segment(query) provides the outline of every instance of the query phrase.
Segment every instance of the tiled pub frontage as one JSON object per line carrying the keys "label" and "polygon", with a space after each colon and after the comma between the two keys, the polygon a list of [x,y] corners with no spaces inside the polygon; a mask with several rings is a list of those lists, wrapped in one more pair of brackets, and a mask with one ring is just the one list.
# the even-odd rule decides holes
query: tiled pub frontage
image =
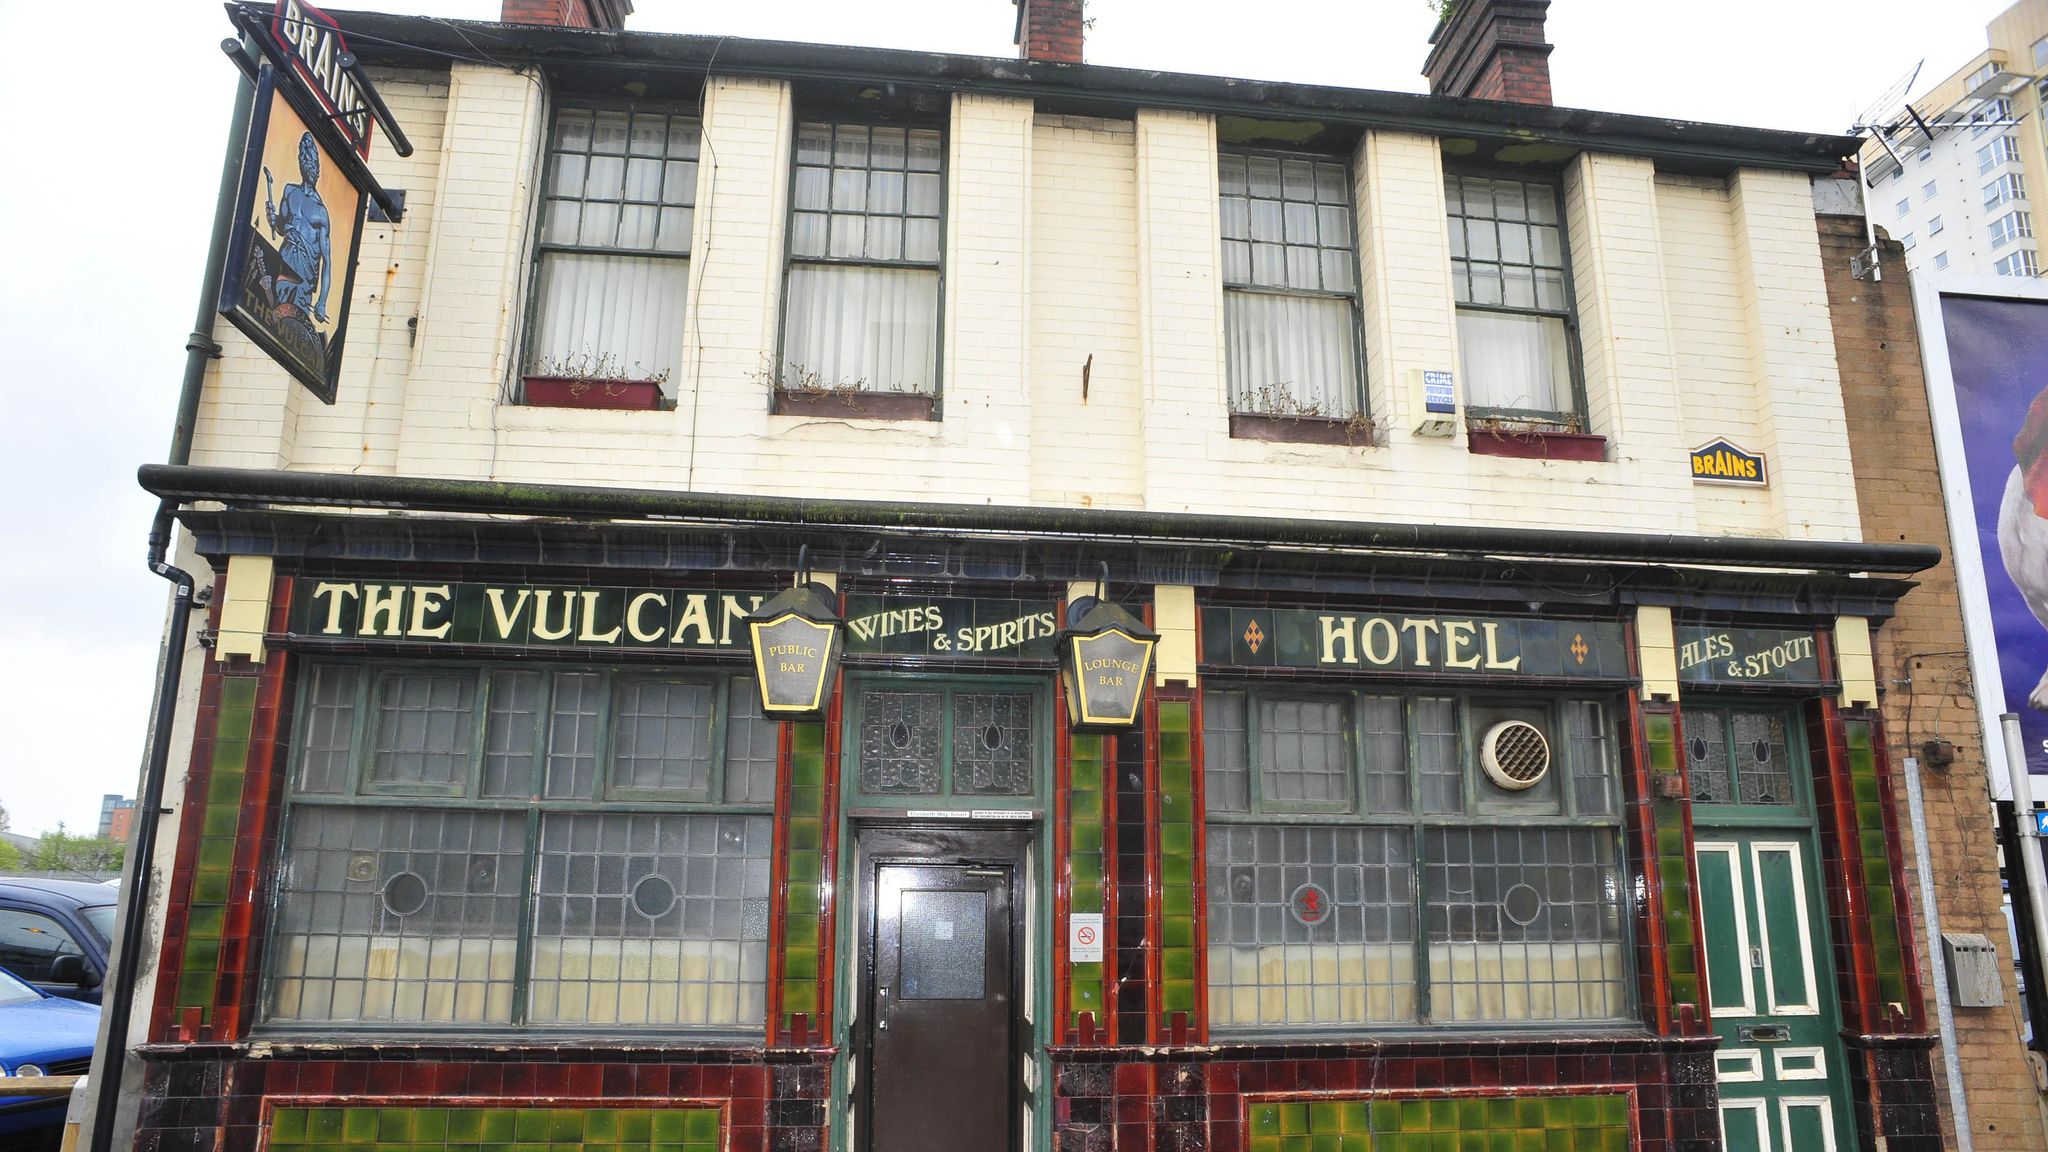
{"label": "tiled pub frontage", "polygon": [[[648,1148],[663,1152],[917,1148],[932,1124],[991,1132],[988,1147],[1249,1152],[1738,1149],[1780,1132],[1797,1149],[1938,1149],[1933,1088],[1870,645],[1926,550],[1853,544],[1371,525],[951,506],[870,505],[152,467],[217,582],[151,1027],[137,1145],[145,1152]],[[746,617],[800,576],[829,588],[846,648],[821,721],[764,716]],[[1116,602],[1158,634],[1136,725],[1077,732],[1058,664],[1072,601]]]}

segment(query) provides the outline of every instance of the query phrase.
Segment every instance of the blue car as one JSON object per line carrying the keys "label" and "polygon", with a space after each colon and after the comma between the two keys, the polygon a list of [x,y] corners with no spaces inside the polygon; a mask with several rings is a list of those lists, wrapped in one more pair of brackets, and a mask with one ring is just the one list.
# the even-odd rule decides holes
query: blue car
{"label": "blue car", "polygon": [[75,881],[15,878],[0,880],[0,965],[55,997],[99,1003],[114,926],[118,889],[101,884]]}
{"label": "blue car", "polygon": [[0,967],[0,1144],[9,1149],[57,1149],[69,1102],[67,1098],[6,1097],[7,1078],[18,1076],[87,1074],[98,1030],[100,1010],[97,1005],[51,996]]}

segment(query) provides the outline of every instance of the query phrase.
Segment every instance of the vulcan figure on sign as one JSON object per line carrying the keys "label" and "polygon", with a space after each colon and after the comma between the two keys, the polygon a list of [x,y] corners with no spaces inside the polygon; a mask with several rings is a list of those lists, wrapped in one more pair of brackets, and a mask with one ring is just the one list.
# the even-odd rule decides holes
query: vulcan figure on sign
{"label": "vulcan figure on sign", "polygon": [[263,168],[266,187],[266,215],[271,231],[279,237],[279,256],[285,268],[282,273],[262,279],[279,319],[303,318],[308,312],[317,323],[326,323],[332,261],[330,216],[317,188],[320,163],[319,151],[312,135],[306,132],[298,145],[298,161],[302,182],[285,186],[281,199],[273,200],[274,183],[270,168]]}

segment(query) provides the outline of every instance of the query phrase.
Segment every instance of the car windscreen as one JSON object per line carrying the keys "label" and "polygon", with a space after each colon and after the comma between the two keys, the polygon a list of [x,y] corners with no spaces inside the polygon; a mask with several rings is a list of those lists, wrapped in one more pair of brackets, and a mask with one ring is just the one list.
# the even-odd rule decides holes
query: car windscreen
{"label": "car windscreen", "polygon": [[117,907],[111,904],[80,907],[79,913],[103,948],[110,947],[112,934],[114,930]]}
{"label": "car windscreen", "polygon": [[0,968],[0,1006],[36,1001],[42,999],[41,994],[6,970]]}

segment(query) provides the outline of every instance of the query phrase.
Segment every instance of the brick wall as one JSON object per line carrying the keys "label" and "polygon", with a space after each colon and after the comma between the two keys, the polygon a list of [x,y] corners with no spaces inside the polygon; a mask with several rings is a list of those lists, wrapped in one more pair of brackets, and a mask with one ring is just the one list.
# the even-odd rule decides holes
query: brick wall
{"label": "brick wall", "polygon": [[[1943,930],[1981,933],[1995,941],[2002,959],[2011,960],[2003,917],[1983,737],[1973,704],[1962,638],[1962,619],[1953,565],[1946,560],[1915,577],[1920,585],[1900,603],[1898,614],[1876,636],[1877,666],[1895,778],[1920,743],[1940,736],[1957,744],[1958,758],[1947,774],[1922,769],[1929,847]],[[1823,215],[1818,225],[1846,413],[1847,432],[1867,540],[1950,546],[1902,248],[1886,243],[1884,281],[1856,281],[1849,273],[1850,257],[1866,245],[1861,219]],[[1984,1152],[2048,1147],[2040,1103],[2018,1035],[2019,1013],[2010,967],[2005,967],[2005,1008],[1956,1010],[1959,1050],[1976,1148]],[[1910,826],[1900,827],[1916,924],[1920,911]],[[1932,989],[1925,936],[1915,941],[1926,985]],[[1939,1097],[1945,1128],[1953,1129],[1945,1091]]]}

